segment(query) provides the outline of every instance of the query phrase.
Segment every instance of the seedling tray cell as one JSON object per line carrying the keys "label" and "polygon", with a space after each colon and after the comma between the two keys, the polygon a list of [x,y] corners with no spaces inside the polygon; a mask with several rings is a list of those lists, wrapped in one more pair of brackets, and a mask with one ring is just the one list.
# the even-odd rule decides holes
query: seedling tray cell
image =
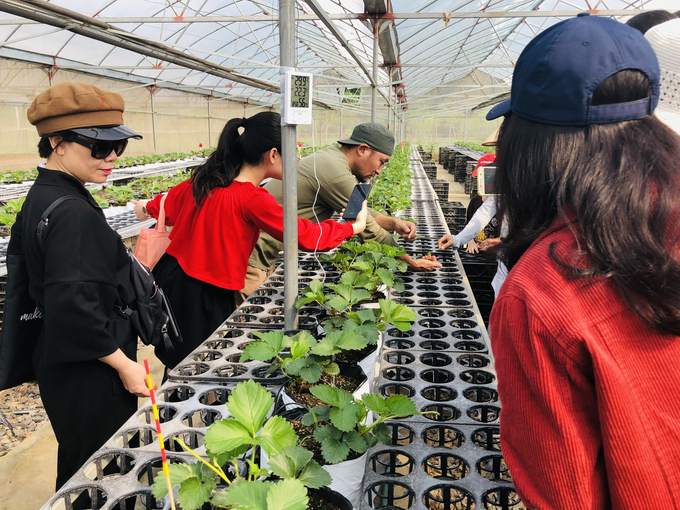
{"label": "seedling tray cell", "polygon": [[495,372],[490,364],[482,368],[471,368],[462,364],[468,362],[466,358],[458,359],[457,355],[451,352],[410,350],[400,351],[385,349],[382,354],[380,375],[376,381],[376,386],[381,394],[386,397],[395,394],[410,394],[420,412],[433,411],[439,413],[408,418],[404,422],[428,422],[470,425],[497,425],[500,411]]}
{"label": "seedling tray cell", "polygon": [[243,328],[234,328],[228,325],[224,324],[200,346],[171,371],[168,377],[170,381],[178,381],[194,383],[233,384],[241,381],[252,380],[266,386],[283,384],[288,378],[279,370],[269,375],[270,364],[252,360],[240,363],[240,358],[246,345],[257,338],[254,333],[271,331],[273,330],[258,330]]}

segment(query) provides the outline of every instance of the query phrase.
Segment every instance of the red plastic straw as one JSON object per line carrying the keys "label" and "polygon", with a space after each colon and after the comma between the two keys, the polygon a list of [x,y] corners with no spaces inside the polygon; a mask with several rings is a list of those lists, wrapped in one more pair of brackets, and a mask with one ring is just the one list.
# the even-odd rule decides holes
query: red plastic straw
{"label": "red plastic straw", "polygon": [[147,377],[147,384],[149,389],[153,412],[154,415],[161,453],[163,473],[166,479],[171,506],[172,510],[175,510],[175,503],[169,474],[169,470],[167,460],[161,428],[158,409],[153,388],[153,382],[151,377],[148,359],[143,359]]}

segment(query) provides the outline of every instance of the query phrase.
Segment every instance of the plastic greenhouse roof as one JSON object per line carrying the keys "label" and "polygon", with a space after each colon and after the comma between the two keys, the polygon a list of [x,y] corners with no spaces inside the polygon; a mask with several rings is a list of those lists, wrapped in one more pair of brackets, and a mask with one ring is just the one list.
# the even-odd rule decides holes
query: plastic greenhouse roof
{"label": "plastic greenhouse roof", "polygon": [[[297,67],[315,74],[315,100],[323,106],[334,108],[357,108],[340,101],[350,89],[370,87],[373,49],[373,13],[397,13],[382,17],[377,80],[381,106],[392,87],[399,84],[401,106],[408,109],[408,118],[442,115],[494,102],[509,92],[513,66],[526,43],[546,27],[586,9],[626,20],[626,11],[634,9],[678,9],[677,0],[390,0],[298,0],[296,25]],[[121,78],[131,78],[140,83],[181,89],[260,104],[278,104],[279,58],[278,0],[54,0],[49,2],[6,0],[0,3],[0,57],[18,59]],[[341,42],[316,14],[320,9],[331,17]]]}

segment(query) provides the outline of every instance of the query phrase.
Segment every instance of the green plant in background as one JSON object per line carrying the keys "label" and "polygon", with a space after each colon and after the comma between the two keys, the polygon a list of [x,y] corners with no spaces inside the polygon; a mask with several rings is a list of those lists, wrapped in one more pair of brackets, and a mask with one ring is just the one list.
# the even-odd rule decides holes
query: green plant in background
{"label": "green plant in background", "polygon": [[37,169],[33,168],[29,170],[24,170],[8,171],[3,174],[3,184],[20,183],[24,181],[30,180],[34,180],[37,176]]}
{"label": "green plant in background", "polygon": [[410,198],[410,191],[412,187],[411,179],[412,175],[409,163],[410,146],[406,143],[405,147],[398,146],[379,177],[374,178],[372,191],[369,197],[371,208],[382,214],[391,215],[412,205]]}
{"label": "green plant in background", "polygon": [[486,153],[496,153],[496,147],[492,146],[484,146],[479,143],[469,142],[465,142],[457,141],[453,144],[474,150]]}
{"label": "green plant in background", "polygon": [[[275,401],[267,389],[251,380],[237,384],[226,404],[231,417],[211,424],[205,436],[205,445],[209,461],[202,458],[176,438],[180,444],[200,461],[193,464],[178,463],[169,465],[171,487],[179,485],[178,502],[183,510],[196,510],[209,501],[215,506],[246,510],[306,510],[308,502],[307,488],[318,488],[331,484],[331,476],[312,459],[312,454],[297,445],[297,437],[291,425],[284,418],[275,416],[265,420]],[[252,459],[256,445],[262,448],[269,457],[270,470],[260,468]],[[167,495],[167,484],[163,475],[158,475],[153,483],[153,495],[159,500]],[[238,458],[252,450],[251,457],[245,459],[249,468],[247,474],[239,470]],[[278,482],[264,480],[272,473],[281,478]],[[225,470],[225,465],[233,470],[230,478]]]}
{"label": "green plant in background", "polygon": [[121,158],[116,161],[115,166],[122,168],[131,166],[166,162],[192,158],[197,157],[207,157],[215,150],[210,148],[197,151],[193,151],[189,153],[178,152],[168,153],[161,155],[147,155],[134,157],[132,156]]}
{"label": "green plant in background", "polygon": [[91,190],[90,192],[100,208],[105,209],[103,208],[108,208],[110,205],[108,201],[99,196],[99,190]]}
{"label": "green plant in background", "polygon": [[[391,444],[390,432],[384,422],[391,419],[408,417],[428,413],[420,413],[411,399],[403,395],[394,395],[384,399],[380,394],[366,393],[359,399],[344,390],[326,385],[319,385],[309,388],[312,394],[327,405],[312,408],[302,419],[303,425],[315,425],[314,437],[321,445],[322,454],[327,463],[334,464],[345,461],[352,451],[361,454],[378,443]],[[368,411],[372,411],[378,416],[373,423],[367,423]]]}
{"label": "green plant in background", "polygon": [[113,200],[116,205],[124,205],[131,200],[134,199],[134,191],[130,185],[126,185],[122,186],[111,186],[106,188],[105,190],[109,197]]}
{"label": "green plant in background", "polygon": [[298,149],[298,154],[300,158],[306,157],[307,156],[313,153],[328,147],[328,144],[324,145],[318,146],[304,146]]}
{"label": "green plant in background", "polygon": [[20,211],[22,207],[26,197],[22,197],[14,200],[9,200],[5,205],[0,207],[0,223],[4,225],[10,230],[16,220],[16,216]]}

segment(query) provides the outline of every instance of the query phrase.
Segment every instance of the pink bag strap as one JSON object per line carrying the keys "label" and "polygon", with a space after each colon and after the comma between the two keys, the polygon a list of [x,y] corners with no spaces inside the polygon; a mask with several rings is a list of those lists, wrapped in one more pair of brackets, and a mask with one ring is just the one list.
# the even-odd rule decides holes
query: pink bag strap
{"label": "pink bag strap", "polygon": [[167,194],[166,194],[162,196],[161,201],[159,215],[157,223],[157,231],[162,232],[166,231],[165,230],[165,216],[164,203],[167,197]]}

